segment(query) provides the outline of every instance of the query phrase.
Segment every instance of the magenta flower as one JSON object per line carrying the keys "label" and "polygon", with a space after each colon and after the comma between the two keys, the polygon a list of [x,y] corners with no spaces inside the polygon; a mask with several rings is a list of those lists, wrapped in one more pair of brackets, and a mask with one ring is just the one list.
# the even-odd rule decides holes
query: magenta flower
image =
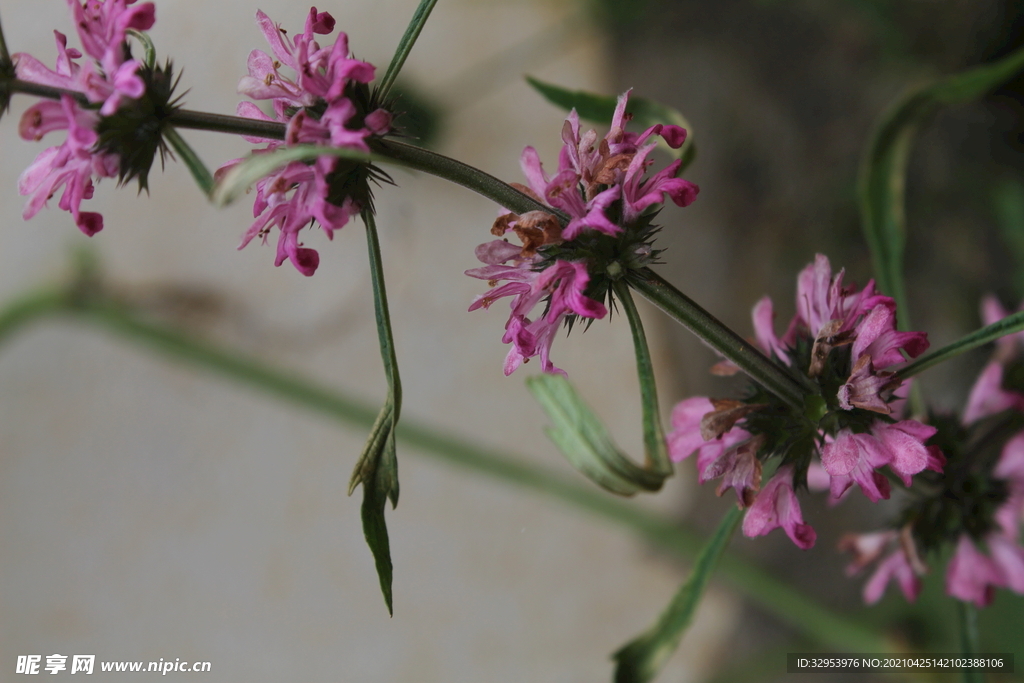
{"label": "magenta flower", "polygon": [[[577,111],[570,112],[562,129],[562,148],[557,172],[549,178],[534,147],[525,148],[519,161],[529,186],[515,186],[543,206],[520,215],[505,210],[492,225],[491,234],[503,238],[512,232],[520,239],[521,247],[498,241],[478,246],[476,255],[486,266],[465,271],[467,275],[489,281],[493,289],[475,299],[469,310],[488,307],[495,299],[512,295],[512,312],[502,342],[512,345],[504,366],[506,376],[534,356],[540,356],[544,372],[561,372],[549,359],[550,348],[559,325],[566,323],[570,328],[577,317],[599,319],[608,313],[603,299],[611,297],[612,281],[622,279],[628,284],[637,271],[656,261],[657,252],[650,241],[657,229],[650,224],[653,215],[644,211],[668,198],[683,207],[694,200],[698,191],[696,185],[674,177],[682,164],[675,162],[652,178],[645,177],[654,143],[643,144],[658,134],[674,147],[682,146],[687,133],[677,126],[655,125],[640,133],[626,132],[628,92],[619,98],[610,130],[601,140],[595,130],[581,132]],[[531,311],[543,301],[546,311],[538,316]],[[564,228],[554,210],[569,216]]]}
{"label": "magenta flower", "polygon": [[[340,32],[333,44],[321,48],[315,36],[331,34],[336,22],[328,12],[318,12],[314,6],[307,16],[304,31],[292,38],[261,11],[257,11],[257,23],[271,47],[272,55],[254,49],[248,58],[248,75],[240,80],[238,91],[256,100],[271,100],[275,117],[269,118],[250,102],[239,103],[238,115],[287,123],[285,142],[248,138],[251,142],[268,143],[257,154],[297,144],[318,145],[369,152],[368,138],[389,133],[392,115],[378,106],[364,104],[373,100],[366,85],[374,79],[374,66],[351,57],[346,34]],[[288,260],[305,276],[311,276],[319,265],[319,253],[301,244],[299,232],[317,222],[329,239],[355,215],[371,207],[372,197],[368,181],[387,177],[370,165],[324,155],[313,163],[293,162],[257,182],[253,212],[255,220],[243,237],[240,249],[259,236],[265,243],[273,229],[278,229],[276,267]],[[232,160],[217,170],[220,175],[242,160]],[[292,78],[281,72],[284,66],[296,73]]]}
{"label": "magenta flower", "polygon": [[[619,98],[609,132],[599,142],[594,129],[581,135],[579,117],[575,110],[571,111],[562,130],[563,148],[559,158],[558,172],[550,179],[545,172],[534,147],[525,148],[520,160],[531,191],[542,201],[568,214],[570,219],[561,236],[566,240],[574,240],[585,228],[614,236],[636,221],[644,210],[669,198],[678,206],[687,206],[695,200],[699,189],[694,183],[674,177],[682,164],[678,159],[651,178],[645,179],[646,171],[653,162],[647,158],[656,143],[643,144],[653,136],[661,136],[674,148],[680,147],[686,139],[686,130],[674,125],[656,125],[639,134],[625,132],[628,117],[626,111],[630,90]],[[621,224],[609,217],[612,206],[621,200]]]}
{"label": "magenta flower", "polygon": [[[843,270],[833,277],[828,258],[820,255],[798,275],[796,314],[781,339],[775,334],[773,301],[765,296],[755,305],[752,314],[756,342],[766,354],[794,370],[805,371],[809,385],[821,387],[822,412],[816,424],[761,389],[744,401],[725,401],[696,398],[681,402],[673,414],[672,430],[667,437],[671,456],[677,460],[699,451],[697,466],[701,483],[715,476],[723,476],[722,489],[734,487],[744,508],[758,506],[761,462],[776,455],[784,455],[786,466],[777,470],[785,476],[800,472],[799,479],[789,481],[785,500],[795,496],[792,490],[809,485],[830,490],[833,503],[856,484],[873,503],[890,497],[890,484],[882,470],[887,467],[910,487],[913,476],[927,469],[941,471],[944,460],[939,450],[925,444],[937,430],[914,420],[893,421],[889,416],[900,408],[905,396],[894,373],[900,364],[928,348],[924,333],[895,331],[895,301],[875,292],[873,282],[861,289],[843,284]],[[725,360],[714,367],[715,374],[731,374],[739,369]],[[801,547],[806,547],[808,535],[800,536],[792,525],[788,532]],[[776,527],[752,521],[745,527],[763,533]]]}
{"label": "magenta flower", "polygon": [[[486,265],[480,268],[467,270],[466,274],[492,283],[492,289],[474,300],[469,309],[488,308],[495,300],[512,295],[510,318],[507,323],[503,343],[512,344],[504,365],[505,376],[509,375],[530,358],[540,355],[543,372],[566,374],[549,360],[550,349],[557,330],[571,313],[596,320],[608,314],[605,305],[584,295],[590,277],[584,264],[558,260],[543,270],[535,270],[542,258],[537,254],[524,255],[524,249],[502,240],[495,240],[479,246],[476,251],[478,259]],[[538,317],[531,319],[532,311],[541,301],[546,301],[546,310]],[[497,286],[503,280],[508,284]]]}
{"label": "magenta flower", "polygon": [[134,4],[136,0],[89,0],[83,4],[76,0],[69,0],[79,37],[86,53],[97,62],[99,70],[91,63],[78,64],[83,52],[67,47],[67,37],[54,30],[58,54],[55,70],[50,69],[25,52],[13,55],[17,77],[23,80],[82,93],[91,103],[102,104],[98,111],[84,108],[69,95],[58,101],[43,101],[29,108],[20,120],[19,131],[23,139],[39,140],[52,131],[67,130],[67,138],[63,144],[43,150],[19,179],[19,193],[31,196],[22,215],[27,220],[37,214],[56,193],[64,188],[57,206],[72,214],[79,229],[89,237],[103,229],[103,217],[98,213],[81,211],[81,202],[94,196],[94,179],[118,177],[121,165],[119,155],[99,149],[98,127],[102,118],[114,114],[124,100],[142,98],[146,85],[137,72],[142,64],[134,60],[127,60],[126,33],[129,29],[148,30],[155,22],[154,3]]}

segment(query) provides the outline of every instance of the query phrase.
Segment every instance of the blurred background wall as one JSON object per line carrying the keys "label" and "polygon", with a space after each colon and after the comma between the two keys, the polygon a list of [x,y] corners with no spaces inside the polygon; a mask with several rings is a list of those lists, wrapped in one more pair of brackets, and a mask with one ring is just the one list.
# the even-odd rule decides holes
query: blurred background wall
{"label": "blurred background wall", "polygon": [[[402,501],[388,514],[395,568],[395,618],[388,619],[359,523],[359,496],[344,496],[364,435],[73,323],[48,322],[22,333],[0,353],[0,668],[12,672],[17,654],[96,654],[98,660],[209,660],[212,680],[593,681],[609,678],[608,653],[648,626],[680,583],[686,569],[620,531],[563,506],[399,448]],[[859,230],[854,193],[858,156],[877,117],[909,84],[1002,55],[1018,42],[1018,8],[1008,0],[925,2],[764,0],[587,2],[527,0],[441,0],[409,61],[401,88],[435,148],[508,180],[520,181],[519,152],[531,144],[553,165],[563,116],[522,83],[521,75],[611,94],[628,89],[677,107],[692,121],[699,157],[687,175],[703,188],[694,206],[662,212],[665,276],[745,335],[752,304],[766,292],[775,299],[781,322],[793,313],[794,274],[820,251],[862,284],[870,277],[870,261]],[[53,207],[24,223],[16,177],[45,146],[19,140],[15,123],[30,101],[20,97],[0,126],[0,298],[65,276],[74,249],[94,250],[109,285],[160,318],[371,402],[384,398],[362,229],[353,222],[330,243],[313,233],[306,240],[321,253],[320,271],[309,280],[287,265],[273,268],[273,247],[234,248],[252,218],[245,201],[221,211],[205,204],[181,166],[152,177],[149,197],[105,181],[90,204],[107,218],[105,231],[90,240],[79,234],[69,216]],[[504,304],[470,314],[465,309],[484,283],[463,276],[497,212],[494,204],[439,180],[395,170],[398,187],[382,187],[376,201],[408,416],[571,473],[541,431],[546,419],[522,385],[533,366],[502,377]],[[911,315],[940,345],[975,327],[979,294],[997,290],[1008,305],[1024,293],[1014,275],[1024,254],[1014,236],[1024,224],[1018,89],[1011,85],[984,102],[939,113],[915,146],[909,183]],[[266,46],[252,19],[257,7],[292,31],[300,30],[308,6],[282,0],[158,0],[154,42],[182,71],[187,107],[230,114],[249,50]],[[628,328],[620,319],[556,341],[553,354],[630,453],[640,454],[639,410]],[[705,680],[737,658],[796,647],[795,635],[716,585],[662,680]],[[821,539],[814,551],[799,552],[781,535],[733,544],[836,607],[858,610],[860,581],[846,581],[833,543],[844,530],[870,530],[893,512],[853,502],[838,509],[804,503]],[[644,309],[658,362],[665,415],[674,400],[690,394],[730,395],[731,386],[706,374],[714,358],[684,332]],[[333,14],[357,56],[384,68],[415,4],[413,0],[351,0],[317,5]],[[7,0],[1,14],[10,46],[52,64],[54,27],[77,42],[63,0]],[[710,529],[729,504],[696,487],[686,463],[660,496],[635,503]],[[930,393],[950,410],[959,407],[980,355],[924,378]],[[249,148],[228,136],[188,132],[186,137],[212,168]],[[874,618],[898,615],[906,639],[920,634],[923,620],[889,600]]]}

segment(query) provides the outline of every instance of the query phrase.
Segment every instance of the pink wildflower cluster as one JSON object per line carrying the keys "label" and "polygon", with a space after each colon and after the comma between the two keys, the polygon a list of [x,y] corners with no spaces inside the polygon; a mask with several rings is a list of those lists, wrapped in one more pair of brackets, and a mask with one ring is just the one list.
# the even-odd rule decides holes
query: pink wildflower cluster
{"label": "pink wildflower cluster", "polygon": [[[940,542],[956,545],[946,571],[946,590],[949,595],[981,607],[991,603],[996,588],[1006,588],[1024,594],[1024,548],[1020,543],[1020,528],[1024,515],[1024,430],[1010,437],[1001,447],[993,465],[984,454],[966,445],[961,453],[950,453],[951,460],[942,478],[934,483],[938,493],[904,515],[906,521],[900,531],[885,531],[845,536],[839,547],[855,554],[847,573],[853,574],[880,559],[862,594],[868,604],[880,600],[890,579],[895,579],[907,600],[914,601],[921,590],[921,577],[928,571],[918,552],[921,538],[932,549]],[[1004,367],[1018,358],[1020,334],[1000,338],[992,361],[984,368],[970,393],[962,418],[954,427],[961,432],[956,440],[971,444],[986,444],[987,438],[971,432],[985,433],[993,427],[984,423],[985,419],[1024,412],[1024,394],[1003,387]],[[986,325],[1002,319],[1007,312],[991,297],[983,303],[983,318]],[[961,519],[960,525],[953,528],[926,528],[944,519]],[[944,512],[928,512],[939,508]]]}
{"label": "pink wildflower cluster", "polygon": [[38,141],[51,131],[67,130],[64,144],[44,150],[19,178],[19,193],[31,196],[23,213],[24,219],[31,219],[63,187],[59,208],[71,212],[80,231],[90,236],[103,229],[103,217],[98,213],[80,211],[81,202],[94,194],[94,178],[117,177],[120,163],[118,155],[99,151],[97,128],[102,117],[114,114],[125,99],[138,99],[145,92],[145,83],[137,72],[142,64],[127,57],[126,34],[129,29],[148,30],[155,23],[155,6],[149,2],[136,5],[136,0],[68,0],[83,49],[97,63],[77,63],[84,53],[67,46],[67,36],[55,31],[58,56],[55,69],[50,69],[30,55],[21,52],[13,56],[17,77],[22,80],[82,93],[91,103],[101,104],[98,110],[84,107],[70,95],[63,95],[59,101],[42,101],[29,108],[22,118],[18,129],[23,139]]}
{"label": "pink wildflower cluster", "polygon": [[[315,35],[328,35],[334,30],[335,20],[328,12],[318,12],[314,6],[308,14],[303,32],[292,38],[260,10],[256,16],[258,26],[271,46],[272,56],[260,50],[252,50],[248,60],[248,75],[240,80],[238,91],[254,100],[271,100],[274,117],[268,117],[250,101],[238,104],[238,116],[287,123],[285,142],[247,137],[248,142],[268,144],[256,153],[266,153],[285,146],[307,144],[346,148],[368,153],[367,137],[386,134],[391,128],[392,115],[380,107],[368,112],[362,111],[352,97],[352,87],[370,83],[374,79],[375,66],[351,57],[346,34],[340,32],[333,44],[321,48]],[[275,265],[280,266],[287,258],[303,275],[312,276],[319,263],[319,253],[299,243],[299,232],[314,221],[319,223],[329,238],[351,218],[365,208],[369,198],[334,192],[334,188],[345,180],[335,177],[344,160],[324,155],[310,164],[300,161],[292,162],[258,182],[253,212],[256,219],[243,237],[240,250],[257,236],[265,241],[275,226],[279,231]],[[240,159],[227,163],[218,170],[219,175],[238,163]],[[281,72],[283,66],[295,72],[294,80]]]}
{"label": "pink wildflower cluster", "polygon": [[[638,134],[624,130],[631,116],[626,112],[630,91],[619,97],[609,131],[601,140],[593,129],[581,134],[579,117],[575,109],[569,113],[562,130],[563,145],[556,174],[549,178],[534,147],[525,147],[519,162],[529,184],[515,186],[542,204],[562,212],[570,218],[564,228],[554,214],[539,209],[522,214],[503,213],[490,231],[502,239],[480,245],[475,253],[484,266],[466,271],[467,275],[488,281],[493,289],[475,298],[469,310],[488,307],[498,298],[514,296],[503,342],[512,346],[503,365],[506,376],[534,356],[540,356],[543,371],[565,374],[548,359],[551,345],[558,328],[571,314],[597,320],[607,315],[606,305],[584,294],[587,290],[603,294],[610,286],[604,276],[613,260],[617,270],[645,266],[652,251],[647,240],[652,231],[642,218],[644,211],[668,198],[681,207],[694,202],[700,188],[686,180],[675,177],[683,163],[678,159],[654,175],[647,178],[655,136],[661,136],[673,149],[682,146],[687,132],[678,126],[658,124]],[[584,241],[618,236],[627,231],[625,259],[618,253],[608,263],[600,262]],[[544,300],[547,308],[539,317],[531,318],[531,311]],[[503,238],[513,232],[523,244],[517,247]],[[559,248],[554,257],[550,247]]]}
{"label": "pink wildflower cluster", "polygon": [[[1024,548],[1020,543],[1020,529],[1024,514],[1024,430],[1008,439],[990,475],[1004,483],[1006,498],[994,513],[994,525],[984,537],[976,540],[966,533],[960,535],[954,555],[947,568],[946,587],[948,594],[983,607],[992,601],[995,588],[1007,588],[1024,595]],[[994,358],[985,368],[972,389],[962,420],[967,426],[1004,411],[1024,412],[1024,394],[1001,387],[1004,366],[1018,358],[1020,333],[999,339]],[[983,318],[986,325],[995,322],[1008,315],[993,297],[983,302]],[[989,554],[982,553],[976,541],[982,541]]]}
{"label": "pink wildflower cluster", "polygon": [[[824,407],[820,422],[802,440],[793,437],[808,428],[804,415],[790,415],[785,407],[772,407],[767,396],[746,402],[690,398],[675,407],[668,442],[671,456],[678,462],[696,452],[699,482],[721,477],[720,494],[733,487],[741,507],[748,509],[743,524],[744,535],[755,538],[781,526],[798,547],[812,548],[817,535],[804,521],[794,488],[806,482],[795,479],[797,472],[819,473],[836,500],[855,484],[874,502],[890,496],[889,483],[879,470],[887,466],[909,486],[912,476],[926,469],[942,470],[941,454],[924,444],[937,430],[914,420],[895,421],[890,415],[897,413],[899,381],[893,371],[908,357],[916,357],[928,347],[925,333],[896,331],[895,300],[876,292],[872,281],[864,289],[843,285],[843,270],[833,277],[828,259],[820,254],[798,276],[796,314],[781,339],[774,334],[772,301],[765,296],[752,310],[756,341],[768,355],[808,376],[821,390]],[[776,453],[783,455],[783,462],[770,481],[761,488],[762,458]],[[734,371],[736,367],[724,362],[717,367],[720,372]],[[815,446],[793,451],[798,442]],[[820,449],[820,462],[814,456]]]}

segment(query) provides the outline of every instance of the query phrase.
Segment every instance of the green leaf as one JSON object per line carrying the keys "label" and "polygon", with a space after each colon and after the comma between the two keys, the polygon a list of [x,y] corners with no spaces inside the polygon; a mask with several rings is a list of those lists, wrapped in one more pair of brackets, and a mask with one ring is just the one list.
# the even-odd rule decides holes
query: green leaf
{"label": "green leaf", "polygon": [[544,431],[574,467],[603,488],[619,495],[630,496],[641,490],[658,491],[661,487],[666,475],[649,471],[636,465],[619,451],[601,422],[584,402],[566,378],[560,375],[543,374],[526,379],[527,386],[554,425]]}
{"label": "green leaf", "polygon": [[379,414],[361,455],[353,471],[349,486],[349,496],[361,484],[363,488],[363,498],[361,513],[364,535],[373,555],[381,589],[389,614],[393,615],[393,567],[390,555],[390,545],[384,512],[387,500],[391,500],[393,509],[397,504],[398,493],[397,462],[395,454],[395,422],[394,405],[389,397]]}
{"label": "green leaf", "polygon": [[384,75],[376,88],[377,102],[386,99],[396,79],[421,32],[437,0],[421,0],[408,26],[397,47],[394,55]]}
{"label": "green leaf", "polygon": [[[526,76],[527,82],[551,103],[566,110],[576,109],[581,119],[608,125],[612,120],[617,103],[617,98],[578,90],[571,90],[545,82],[530,76]],[[645,129],[658,124],[672,124],[684,128],[687,132],[686,142],[678,149],[671,149],[661,140],[662,147],[676,158],[684,159],[680,172],[693,160],[696,151],[693,142],[693,128],[678,110],[650,99],[635,96],[631,96],[626,108],[627,114],[632,114],[633,120],[640,128]]]}
{"label": "green leaf", "polygon": [[133,29],[128,29],[126,33],[140,42],[143,46],[144,53],[143,62],[148,68],[154,68],[156,61],[156,54],[155,47],[151,39],[147,33]]}
{"label": "green leaf", "polygon": [[166,126],[163,132],[163,137],[171,146],[189,170],[197,184],[204,193],[209,196],[214,188],[214,180],[212,175],[195,152],[172,126]]}
{"label": "green leaf", "polygon": [[996,340],[1001,337],[1024,330],[1024,312],[1017,312],[967,335],[959,340],[939,349],[922,356],[902,367],[897,373],[901,379],[907,379],[933,366],[955,357],[965,352]]}
{"label": "green leaf", "polygon": [[399,491],[395,437],[402,401],[402,392],[387,300],[380,247],[373,212],[364,209],[362,216],[365,223],[379,341],[388,387],[388,395],[385,404],[378,415],[350,481],[349,496],[360,483],[363,487],[364,495],[361,511],[365,538],[373,554],[381,588],[389,613],[393,615],[392,583],[393,579],[393,567],[390,555],[390,547],[384,512],[387,500],[391,500],[392,508],[397,506]]}
{"label": "green leaf", "polygon": [[868,145],[861,163],[858,187],[862,226],[872,252],[877,280],[882,291],[894,297],[900,310],[900,322],[905,330],[909,325],[903,276],[903,259],[906,241],[904,195],[907,163],[914,136],[926,119],[943,106],[971,101],[980,97],[1011,78],[1024,68],[1024,47],[999,61],[944,78],[913,90],[898,101],[881,119]]}
{"label": "green leaf", "polygon": [[655,624],[640,636],[627,644],[612,655],[616,662],[615,683],[641,683],[652,680],[660,671],[669,657],[677,648],[682,637],[692,620],[708,582],[731,537],[743,516],[743,512],[733,506],[722,520],[712,537],[699,553],[688,577]]}
{"label": "green leaf", "polygon": [[321,156],[332,156],[363,161],[367,163],[375,161],[388,161],[388,159],[365,153],[357,150],[309,145],[297,145],[280,149],[269,152],[253,154],[232,168],[215,183],[210,194],[211,202],[217,206],[226,206],[245,193],[253,183],[293,161],[311,161]]}

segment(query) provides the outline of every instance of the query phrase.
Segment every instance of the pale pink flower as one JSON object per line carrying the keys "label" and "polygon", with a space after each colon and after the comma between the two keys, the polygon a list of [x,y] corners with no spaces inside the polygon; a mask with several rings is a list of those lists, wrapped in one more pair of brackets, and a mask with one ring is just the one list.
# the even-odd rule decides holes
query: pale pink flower
{"label": "pale pink flower", "polygon": [[792,486],[793,472],[793,465],[784,465],[778,469],[773,477],[760,491],[745,515],[742,525],[744,535],[751,537],[765,535],[775,528],[782,527],[791,540],[800,548],[807,549],[812,548],[816,540],[816,533],[810,525],[804,523],[799,503]]}
{"label": "pale pink flower", "polygon": [[[839,550],[853,553],[853,559],[846,569],[847,576],[852,576],[859,573],[870,564],[879,561],[878,565],[864,586],[863,599],[868,604],[874,604],[881,599],[890,580],[895,580],[907,600],[911,602],[915,601],[920,592],[922,585],[919,577],[927,571],[919,557],[909,530],[905,529],[903,534],[894,530],[861,534],[847,534],[839,541]],[[884,553],[891,549],[890,554],[880,561]]]}
{"label": "pale pink flower", "polygon": [[715,412],[715,407],[710,400],[704,397],[693,397],[680,402],[673,410],[671,418],[672,429],[667,436],[667,445],[671,459],[678,462],[697,452],[697,467],[699,483],[703,484],[712,479],[722,477],[722,482],[716,492],[720,496],[731,487],[735,491],[740,507],[746,507],[751,504],[760,486],[762,465],[756,456],[760,442],[738,425],[710,439],[702,425],[705,417]]}

